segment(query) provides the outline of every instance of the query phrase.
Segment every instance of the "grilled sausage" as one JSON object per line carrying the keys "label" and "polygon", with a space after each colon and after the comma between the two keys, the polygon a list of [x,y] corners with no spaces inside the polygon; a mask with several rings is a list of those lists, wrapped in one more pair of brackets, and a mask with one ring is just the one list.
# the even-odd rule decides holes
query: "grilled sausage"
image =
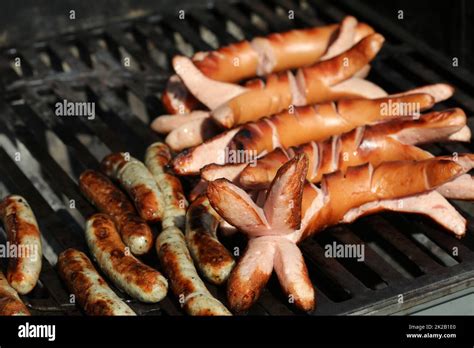
{"label": "grilled sausage", "polygon": [[[300,229],[294,233],[293,240],[299,241],[320,231],[326,227],[340,222],[347,218],[346,214],[353,209],[375,202],[403,199],[433,191],[443,185],[455,180],[474,166],[474,155],[460,155],[456,162],[451,157],[445,156],[435,157],[419,161],[404,161],[384,162],[375,167],[368,164],[348,168],[344,174],[340,171],[324,175],[321,184],[322,190],[316,190],[314,186],[306,185],[303,192],[302,224]],[[465,233],[465,222],[462,227],[452,226],[452,232],[461,237]],[[379,211],[385,209],[383,204],[378,207],[370,207],[369,212]],[[442,208],[439,204],[433,207],[429,206],[424,213],[431,216],[430,209]],[[317,209],[312,208],[313,202],[321,201],[325,202]],[[402,208],[408,209],[409,205],[401,204]]]}
{"label": "grilled sausage", "polygon": [[162,95],[161,102],[162,100],[163,105],[168,112],[172,114],[182,114],[189,113],[197,109],[201,106],[199,102],[187,89],[178,75],[172,75],[169,79],[166,86],[165,90]]}
{"label": "grilled sausage", "polygon": [[[354,32],[354,40],[351,45],[357,42],[373,32],[372,28],[366,24],[357,22],[356,18],[348,16],[339,24],[333,24],[325,26],[303,29],[292,30],[287,32],[271,34],[265,37],[254,38],[250,43],[245,41],[227,46],[213,52],[199,53],[192,58],[201,71],[211,78],[219,81],[234,82],[252,77],[309,65],[317,61],[324,55],[335,41],[341,26],[356,24],[351,28]],[[237,59],[239,64],[234,64]]]}
{"label": "grilled sausage", "polygon": [[124,153],[117,153],[108,155],[104,158],[101,164],[101,168],[104,173],[110,177],[118,181],[132,199],[139,214],[145,221],[152,222],[161,221],[163,212],[163,199],[161,193],[158,189],[154,179],[150,172],[142,162]]}
{"label": "grilled sausage", "polygon": [[[413,212],[426,214],[438,221],[449,222],[448,226],[457,236],[461,236],[466,228],[466,222],[435,189],[460,177],[474,167],[474,154],[461,155],[456,161],[448,157],[441,157],[418,161],[405,161],[385,162],[375,167],[368,164],[348,168],[344,174],[340,171],[323,176],[321,189],[311,184],[304,184],[308,163],[305,154],[299,154],[281,167],[272,183],[262,208],[254,203],[247,193],[224,178],[209,183],[207,192],[209,200],[216,211],[227,221],[249,236],[248,248],[229,278],[228,287],[228,297],[232,309],[240,311],[247,310],[257,299],[274,268],[285,292],[293,297],[297,306],[304,310],[311,310],[314,306],[314,292],[301,254],[296,244],[326,228],[342,222],[350,222],[362,215],[388,209],[389,210]],[[400,199],[403,203],[400,208],[396,205]]]}
{"label": "grilled sausage", "polygon": [[273,181],[266,196],[257,199],[258,205],[242,190],[230,184],[222,184],[218,181],[210,183],[208,187],[208,195],[216,209],[226,220],[246,233],[250,239],[243,256],[229,278],[228,287],[228,297],[231,308],[238,312],[247,310],[258,298],[274,269],[285,293],[293,298],[293,302],[301,309],[308,311],[314,307],[314,290],[311,282],[301,253],[293,241],[285,237],[300,227],[301,219],[301,206],[305,174],[307,165],[305,160],[287,162],[279,171],[277,179]]}
{"label": "grilled sausage", "polygon": [[[173,170],[180,175],[189,175],[196,174],[205,166],[212,163],[224,164],[230,161],[225,157],[226,149],[233,153],[242,152],[250,157],[255,158],[263,153],[271,151],[279,147],[286,148],[312,141],[320,141],[334,135],[342,134],[360,126],[369,125],[408,116],[413,112],[414,108],[404,108],[400,106],[414,104],[418,105],[421,111],[428,109],[434,105],[434,98],[428,94],[412,94],[399,97],[388,97],[371,100],[361,99],[343,100],[333,103],[324,103],[311,106],[300,107],[254,122],[250,122],[240,127],[222,133],[193,148],[183,151],[173,159]],[[384,105],[399,105],[399,113],[392,115],[384,112]]]}
{"label": "grilled sausage", "polygon": [[0,216],[3,220],[9,243],[16,246],[18,251],[17,257],[10,258],[7,271],[7,278],[11,286],[20,294],[26,294],[33,290],[38,280],[42,264],[42,243],[39,228],[35,216],[28,203],[23,197],[16,195],[12,195],[5,198],[0,204]]}
{"label": "grilled sausage", "polygon": [[186,217],[186,241],[192,256],[198,268],[207,280],[215,284],[223,284],[227,279],[231,271],[235,265],[234,259],[230,252],[221,244],[217,238],[216,231],[221,220],[219,216],[210,205],[205,195],[201,195],[192,203],[187,212]]}
{"label": "grilled sausage", "polygon": [[170,281],[172,291],[179,300],[185,311],[191,315],[231,315],[225,306],[212,296],[198,275],[188,250],[182,231],[184,224],[187,203],[179,179],[172,175],[165,172],[164,168],[171,159],[171,154],[169,149],[165,144],[157,142],[149,146],[145,155],[145,163],[154,177],[159,188],[162,192],[165,200],[162,225],[164,229],[157,238],[156,249],[161,264]]}
{"label": "grilled sausage", "polygon": [[126,247],[121,240],[111,217],[104,214],[96,214],[87,219],[86,230],[86,240],[92,254],[102,270],[115,285],[127,293],[132,297],[144,302],[157,303],[166,296],[168,284],[166,279],[156,270],[144,264],[133,256],[127,254]]}
{"label": "grilled sausage", "polygon": [[[210,116],[210,112],[198,111],[194,111],[184,115],[163,115],[158,117],[152,122],[151,127],[156,131],[162,133],[168,133],[165,142],[175,151],[180,151],[186,148],[198,145],[207,139],[219,133],[220,130]],[[349,79],[330,87],[332,97],[336,100],[345,97],[354,97],[374,99],[387,96],[386,92],[378,86],[366,80],[355,77]],[[220,93],[225,94],[223,90],[219,86],[215,86],[211,93],[207,87],[206,92],[220,103],[224,100],[227,100],[228,94],[223,97]],[[267,91],[270,95],[275,95],[268,86]],[[301,98],[299,97],[292,94],[292,98]],[[263,81],[257,79],[261,84],[265,85]],[[305,104],[304,100],[299,102],[299,104]],[[203,86],[202,80],[198,85]]]}
{"label": "grilled sausage", "polygon": [[146,253],[151,249],[153,242],[153,236],[150,228],[146,222],[136,214],[135,208],[126,195],[119,189],[106,177],[100,173],[92,170],[87,170],[80,175],[79,182],[80,188],[82,192],[92,204],[98,208],[100,212],[110,215],[114,220],[121,234],[123,242],[130,248],[132,253],[138,255]]}
{"label": "grilled sausage", "polygon": [[181,183],[178,178],[165,172],[164,168],[171,159],[171,152],[167,145],[159,142],[156,142],[149,146],[146,151],[145,158],[145,164],[149,170],[162,194],[164,204],[163,205],[163,217],[162,224],[163,228],[171,226],[175,226],[179,228],[184,228],[184,217],[186,212],[186,208],[188,204],[183,191]]}
{"label": "grilled sausage", "polygon": [[275,251],[274,238],[270,237],[263,237],[249,240],[247,247],[237,265],[232,272],[229,279],[227,289],[227,296],[230,308],[237,313],[246,311],[257,301],[261,294],[272,273]]}
{"label": "grilled sausage", "polygon": [[205,179],[200,179],[194,186],[189,193],[189,195],[188,196],[190,201],[192,202],[198,198],[196,197],[198,197],[206,191],[207,187],[207,181],[203,180]]}
{"label": "grilled sausage", "polygon": [[189,58],[182,56],[175,56],[172,61],[174,70],[178,74],[185,84],[187,89],[203,104],[208,108],[212,110],[224,102],[245,92],[247,89],[237,84],[227,83],[218,81],[211,79],[202,73]]}
{"label": "grilled sausage", "polygon": [[176,227],[171,226],[162,231],[157,239],[156,248],[162,267],[170,279],[172,291],[180,300],[180,302],[187,313],[194,316],[223,315],[231,315],[225,306],[211,295],[197,273],[187,247],[182,232]]}
{"label": "grilled sausage", "polygon": [[66,284],[68,288],[75,296],[80,305],[88,315],[95,316],[132,316],[136,315],[134,311],[113,292],[102,277],[98,273],[87,256],[83,253],[74,249],[67,249],[60,254],[58,260],[58,267],[60,275]]}
{"label": "grilled sausage", "polygon": [[287,109],[290,105],[298,106],[350,97],[367,96],[364,92],[365,87],[378,93],[380,88],[375,88],[370,84],[357,83],[359,89],[351,88],[351,84],[334,89],[332,87],[349,79],[355,77],[358,72],[364,70],[368,62],[373,59],[383,43],[383,39],[380,35],[374,34],[364,39],[351,49],[326,61],[319,62],[310,67],[300,68],[296,78],[291,71],[271,74],[266,78],[266,82],[254,83],[249,84],[245,87],[238,85],[213,80],[205,76],[193,63],[189,58],[182,56],[173,57],[173,66],[176,71],[193,95],[212,111],[211,115],[216,122],[222,126],[228,128],[250,121],[255,121],[261,118]]}
{"label": "grilled sausage", "polygon": [[3,273],[0,270],[0,316],[21,316],[30,315],[30,312],[21,300],[16,291],[11,287]]}
{"label": "grilled sausage", "polygon": [[[340,136],[335,136],[323,142],[312,142],[284,150],[279,148],[258,159],[256,163],[246,166],[239,174],[231,171],[236,165],[232,164],[221,166],[210,165],[205,167],[201,173],[206,180],[214,180],[220,177],[225,177],[233,182],[235,176],[239,176],[238,182],[247,189],[262,189],[267,187],[275,176],[278,169],[292,157],[298,153],[304,153],[308,156],[309,162],[307,180],[316,183],[320,181],[322,175],[337,170],[345,171],[347,167],[362,164],[368,162],[377,165],[382,162],[397,160],[406,160],[410,159],[419,160],[433,157],[428,152],[411,145],[443,140],[448,140],[450,136],[463,129],[466,124],[466,117],[462,109],[449,109],[441,112],[435,111],[424,115],[416,120],[397,120],[369,127],[361,127]],[[463,140],[468,141],[469,137]]]}
{"label": "grilled sausage", "polygon": [[292,297],[293,301],[297,307],[305,311],[309,311],[313,309],[315,305],[315,293],[302,255],[298,247],[293,243],[284,238],[269,236],[264,236],[258,238],[250,239],[247,248],[239,261],[237,266],[231,274],[227,288],[227,292],[230,308],[237,312],[243,312],[249,309],[258,299],[265,286],[274,270],[286,295]]}
{"label": "grilled sausage", "polygon": [[[256,76],[262,76],[271,73],[305,66],[313,64],[319,60],[328,59],[348,49],[365,37],[373,33],[373,29],[365,23],[358,23],[354,17],[348,16],[339,24],[333,24],[326,26],[312,28],[293,30],[287,32],[271,34],[265,37],[257,37],[250,41],[244,41],[232,44],[210,52],[199,52],[194,55],[192,61],[203,75],[214,80],[224,82],[236,82]],[[170,79],[162,98],[164,105],[170,113],[177,113],[188,112],[195,109],[198,101],[189,94],[185,86],[175,74]]]}
{"label": "grilled sausage", "polygon": [[208,117],[199,119],[191,120],[185,124],[175,129],[168,134],[165,141],[168,146],[175,151],[180,151],[186,148],[201,144],[205,140],[217,135],[220,131],[211,118]]}
{"label": "grilled sausage", "polygon": [[201,120],[209,117],[209,112],[205,111],[195,111],[180,115],[163,115],[156,118],[150,125],[153,130],[159,133],[167,134],[180,127],[187,124],[191,121]]}
{"label": "grilled sausage", "polygon": [[216,122],[226,128],[230,128],[251,121],[256,121],[264,117],[269,116],[287,109],[291,106],[300,106],[340,99],[348,96],[335,94],[331,87],[352,77],[372,60],[380,49],[384,40],[380,34],[374,34],[368,36],[348,51],[326,61],[318,62],[312,66],[299,69],[296,79],[291,72],[269,75],[265,88],[246,91],[221,104],[218,108],[212,110],[211,115]]}

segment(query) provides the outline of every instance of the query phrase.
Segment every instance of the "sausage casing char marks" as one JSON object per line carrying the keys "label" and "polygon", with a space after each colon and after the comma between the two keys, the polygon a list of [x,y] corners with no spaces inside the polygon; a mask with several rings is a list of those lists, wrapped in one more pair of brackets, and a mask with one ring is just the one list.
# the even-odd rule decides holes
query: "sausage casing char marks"
{"label": "sausage casing char marks", "polygon": [[198,197],[191,205],[188,210],[186,217],[186,238],[187,244],[192,256],[201,272],[209,281],[215,284],[222,284],[226,281],[235,265],[234,259],[228,250],[218,240],[216,233],[219,224],[222,219],[219,216],[210,205],[205,194]]}
{"label": "sausage casing char marks", "polygon": [[[248,90],[244,93],[238,95],[229,100],[212,110],[211,115],[216,122],[226,128],[231,128],[237,125],[256,120],[282,111],[292,106],[300,106],[340,99],[348,96],[333,92],[331,87],[351,78],[374,58],[381,47],[384,39],[380,34],[371,34],[349,50],[329,60],[317,63],[312,66],[299,69],[296,78],[290,72],[268,75],[265,88]],[[352,62],[346,69],[344,62],[348,59]]]}
{"label": "sausage casing char marks", "polygon": [[[461,155],[456,162],[450,157],[438,157],[417,161],[404,161],[384,162],[375,167],[369,164],[348,168],[344,174],[340,171],[323,175],[321,189],[309,183],[303,185],[307,170],[307,159],[305,155],[299,154],[280,168],[271,185],[263,209],[256,205],[246,192],[224,179],[220,179],[209,183],[207,194],[211,204],[222,217],[248,235],[250,239],[247,250],[230,277],[228,284],[228,296],[231,308],[240,311],[248,309],[256,300],[274,268],[285,292],[294,295],[296,305],[304,310],[311,310],[314,305],[314,294],[301,253],[295,245],[327,227],[343,222],[351,222],[360,216],[385,210],[401,211],[428,215],[436,221],[444,221],[439,215],[448,216],[448,226],[457,237],[465,234],[466,224],[462,216],[456,217],[451,213],[455,211],[435,189],[459,178],[474,167],[474,155],[468,154]],[[288,198],[297,194],[301,198],[301,206],[295,205],[291,208]],[[287,190],[290,181],[302,183],[293,189]],[[290,219],[280,212],[285,206],[292,218]],[[274,247],[281,249],[276,254]],[[240,219],[244,215],[248,219]]]}
{"label": "sausage casing char marks", "polygon": [[143,219],[149,222],[156,222],[161,221],[163,212],[161,192],[160,192],[152,175],[143,163],[125,153],[115,153],[109,155],[104,158],[101,164],[101,168],[104,173],[110,177],[118,181],[132,199],[139,214]]}
{"label": "sausage casing char marks", "polygon": [[[312,141],[296,147],[278,148],[259,158],[256,163],[245,164],[233,163],[208,165],[200,171],[202,178],[208,181],[224,178],[234,182],[238,180],[245,189],[260,190],[266,188],[275,176],[278,168],[298,153],[303,152],[307,154],[309,159],[309,169],[307,179],[312,182],[319,181],[323,173],[367,162],[374,164],[391,160],[419,159],[426,158],[426,152],[411,145],[423,144],[438,141],[470,141],[471,133],[466,124],[466,116],[462,109],[455,108],[441,111],[434,111],[415,118],[398,118],[367,127],[361,126],[349,132],[341,135],[335,131],[333,137],[320,142]],[[450,97],[454,89],[446,83],[426,86],[391,96],[392,98],[423,93],[429,93],[438,103]],[[272,138],[279,140],[279,136]]]}
{"label": "sausage casing char marks", "polygon": [[[241,185],[247,189],[262,189],[267,188],[281,166],[298,153],[304,153],[308,156],[309,162],[307,180],[314,183],[318,183],[324,174],[339,170],[345,171],[347,167],[358,165],[369,162],[376,166],[382,162],[398,160],[416,160],[427,159],[433,155],[412,145],[440,140],[446,141],[454,134],[462,131],[466,125],[466,117],[462,109],[449,109],[441,112],[437,111],[426,114],[415,120],[395,120],[369,127],[360,127],[344,134],[335,136],[322,142],[312,142],[283,150],[279,148],[258,159],[257,164],[247,165],[239,175],[238,179]],[[217,168],[211,179],[225,176],[225,165]],[[470,136],[461,139],[467,142],[471,136]],[[208,167],[210,172],[213,167]],[[230,163],[227,167],[232,168]],[[456,140],[461,140],[459,136]]]}
{"label": "sausage casing char marks", "polygon": [[178,298],[184,309],[188,314],[196,316],[223,315],[232,315],[222,303],[212,296],[200,278],[197,272],[190,255],[182,232],[176,227],[167,227],[159,236],[157,240],[156,247],[159,258],[163,268],[170,279],[171,287],[174,294]]}
{"label": "sausage casing char marks", "polygon": [[156,270],[144,264],[132,255],[127,253],[126,246],[122,241],[117,231],[112,218],[104,214],[96,214],[87,219],[86,230],[86,240],[92,254],[103,271],[115,285],[127,293],[132,297],[144,302],[157,303],[166,296],[168,284],[166,279]]}
{"label": "sausage casing char marks", "polygon": [[[401,97],[389,97],[370,100],[361,99],[343,100],[336,103],[325,103],[305,107],[295,108],[293,112],[285,112],[244,126],[233,138],[230,147],[240,150],[255,150],[259,154],[265,151],[269,152],[278,147],[286,148],[313,141],[320,141],[334,135],[342,134],[358,127],[387,121],[387,116],[382,111],[382,106],[389,102],[395,105],[402,105],[402,103],[419,103],[421,110],[426,110],[434,105],[434,100],[429,94],[415,94]],[[410,116],[409,112],[405,111],[395,116],[392,119]]]}
{"label": "sausage casing char marks", "polygon": [[[306,29],[274,34],[264,38],[255,38],[249,43],[231,45],[214,52],[198,53],[193,60],[183,56],[174,56],[173,61],[173,68],[179,76],[172,76],[164,93],[164,103],[171,113],[179,112],[181,116],[179,122],[175,122],[171,116],[159,117],[150,126],[158,132],[169,133],[165,140],[176,152],[199,144],[218,132],[208,117],[196,119],[189,101],[190,93],[209,109],[215,122],[227,128],[279,112],[291,106],[300,106],[312,103],[356,97],[373,98],[387,96],[386,92],[376,85],[364,79],[370,69],[369,62],[380,47],[383,40],[380,35],[373,34],[373,29],[362,23],[358,23],[354,17],[348,16],[338,25],[331,25],[332,29],[328,31],[326,27]],[[242,73],[254,75],[267,75],[266,82],[256,78],[243,86],[223,81],[213,75],[216,71],[235,78]],[[294,76],[288,69],[292,67],[299,67],[298,73]],[[347,60],[352,61],[348,69],[345,65]],[[234,65],[235,60],[239,61],[238,70]],[[241,55],[247,58],[254,57],[250,60],[241,59]]]}
{"label": "sausage casing char marks", "polygon": [[119,189],[106,177],[100,173],[92,170],[88,170],[81,174],[79,181],[81,191],[88,199],[92,204],[98,208],[100,212],[110,215],[114,220],[121,234],[123,241],[130,249],[132,253],[138,255],[146,253],[151,249],[153,242],[153,236],[150,227],[142,218],[138,216],[133,205],[125,194]]}
{"label": "sausage casing char marks", "polygon": [[164,143],[154,143],[146,150],[145,163],[153,175],[164,197],[163,230],[157,238],[156,250],[164,271],[170,280],[171,289],[187,313],[194,316],[213,315],[227,315],[231,314],[223,304],[214,298],[200,278],[194,265],[181,229],[184,224],[187,203],[179,180],[174,176],[165,172],[165,167],[172,157],[169,149]]}
{"label": "sausage casing char marks", "polygon": [[[212,52],[198,52],[193,58],[194,64],[207,76],[218,81],[233,82],[253,77],[295,68],[312,64],[322,58],[336,38],[339,30],[344,23],[350,21],[355,22],[353,45],[366,36],[372,33],[373,29],[365,23],[358,23],[354,17],[348,16],[339,24],[333,24],[317,27],[293,30],[281,33],[274,33],[264,37],[257,37],[250,41],[243,41],[226,46]],[[237,68],[233,63],[237,57],[240,64]]]}
{"label": "sausage casing char marks", "polygon": [[[262,76],[271,73],[309,65],[319,60],[328,59],[341,51],[345,50],[365,37],[375,31],[365,23],[358,23],[354,17],[348,15],[341,23],[312,28],[293,30],[287,32],[271,34],[265,37],[257,37],[250,41],[242,41],[225,46],[215,51],[196,53],[192,59],[197,68],[205,75],[214,80],[233,83],[256,76]],[[188,112],[196,108],[197,102],[190,94],[177,76],[173,75],[168,82],[166,89],[163,94],[163,102],[167,110],[171,113]],[[341,42],[341,34],[346,39]],[[238,66],[234,65],[235,60],[239,62]]]}
{"label": "sausage casing char marks", "polygon": [[9,259],[7,274],[8,283],[20,294],[27,294],[34,288],[38,280],[41,271],[42,259],[42,246],[40,232],[35,216],[28,203],[23,197],[16,195],[12,195],[5,198],[0,204],[0,216],[2,219],[6,230],[9,243],[16,246],[18,255]]}
{"label": "sausage casing char marks", "polygon": [[136,315],[132,309],[113,292],[102,277],[98,273],[87,256],[83,253],[74,249],[67,249],[59,255],[58,262],[58,267],[60,275],[67,285],[69,289],[75,296],[80,305],[88,315],[97,316],[113,316],[117,315],[128,316]]}
{"label": "sausage casing char marks", "polygon": [[166,172],[164,168],[168,164],[172,157],[169,147],[162,143],[158,142],[149,146],[145,155],[145,164],[151,173],[161,193],[161,197],[163,198],[163,212],[162,227],[165,228],[169,226],[176,226],[179,228],[184,228],[184,217],[186,212],[186,208],[188,204],[183,191],[181,183],[178,178],[173,175]]}
{"label": "sausage casing char marks", "polygon": [[11,287],[3,273],[0,270],[0,316],[13,316],[30,315],[29,311],[19,297],[17,292]]}
{"label": "sausage casing char marks", "polygon": [[[395,105],[404,105],[401,103],[418,103],[421,111],[431,108],[435,101],[431,95],[422,93],[393,97],[387,97],[370,100],[362,99],[341,100],[335,103],[325,103],[295,108],[293,112],[287,111],[254,122],[250,122],[239,128],[235,128],[220,134],[195,147],[181,152],[173,160],[173,170],[180,175],[188,175],[197,174],[202,168],[211,163],[224,164],[228,159],[221,155],[227,147],[232,152],[240,151],[256,155],[272,151],[278,147],[286,148],[306,143],[312,141],[321,141],[331,136],[344,133],[361,126],[370,125],[387,121],[387,116],[382,111],[382,106],[388,103]],[[404,110],[394,117],[400,118],[410,116],[410,110]]]}

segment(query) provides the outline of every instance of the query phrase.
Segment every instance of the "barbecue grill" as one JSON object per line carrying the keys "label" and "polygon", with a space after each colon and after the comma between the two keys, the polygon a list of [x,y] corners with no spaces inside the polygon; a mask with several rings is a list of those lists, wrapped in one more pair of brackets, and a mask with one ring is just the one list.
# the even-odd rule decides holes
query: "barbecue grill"
{"label": "barbecue grill", "polygon": [[[273,0],[263,2],[249,1],[196,3],[185,10],[186,20],[180,20],[177,11],[164,15],[163,11],[136,18],[131,18],[34,41],[4,47],[0,51],[0,196],[15,193],[25,196],[34,210],[43,235],[44,249],[43,267],[38,287],[23,299],[35,315],[82,315],[81,311],[74,305],[54,266],[59,253],[69,246],[85,251],[84,222],[95,210],[81,194],[77,182],[80,173],[87,168],[97,168],[100,160],[109,152],[126,151],[141,159],[148,144],[161,139],[147,126],[155,116],[164,113],[159,98],[170,72],[170,60],[174,54],[190,54],[198,50],[209,50],[235,41],[269,33],[339,21],[348,13],[371,25],[388,39],[375,61],[369,78],[391,93],[426,84],[445,81],[456,86],[456,95],[437,107],[462,107],[468,116],[474,114],[474,99],[469,96],[474,87],[474,77],[468,72],[452,66],[449,60],[416,39],[399,25],[386,21],[364,3],[354,2]],[[412,308],[472,287],[474,283],[474,240],[473,236],[474,210],[472,204],[454,201],[454,205],[469,220],[466,238],[458,240],[435,224],[421,216],[387,213],[363,218],[352,224],[330,228],[303,243],[302,248],[317,295],[317,307],[312,314],[320,315],[408,313]],[[249,315],[289,315],[300,314],[281,293],[277,280],[272,279]],[[115,289],[139,315],[182,315],[179,304],[172,294],[156,305],[144,304],[131,300]],[[55,116],[54,105],[65,100],[95,102],[95,118]],[[324,256],[325,244],[365,244],[365,258],[363,262],[352,259],[332,259]],[[430,145],[426,148],[435,155],[474,151],[471,144]],[[212,294],[225,303],[225,290],[206,283]],[[158,267],[155,254],[145,261]],[[229,239],[225,242],[230,246],[241,241]],[[288,19],[288,10],[294,11],[294,19]],[[0,243],[5,242],[2,230]]]}

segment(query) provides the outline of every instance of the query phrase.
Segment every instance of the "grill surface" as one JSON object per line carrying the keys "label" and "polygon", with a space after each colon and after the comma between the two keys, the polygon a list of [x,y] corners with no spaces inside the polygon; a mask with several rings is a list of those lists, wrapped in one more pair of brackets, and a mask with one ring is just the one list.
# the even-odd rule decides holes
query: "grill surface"
{"label": "grill surface", "polygon": [[[268,33],[338,21],[346,14],[352,14],[372,25],[387,38],[387,43],[375,61],[369,78],[390,92],[442,81],[453,84],[457,89],[455,96],[438,108],[461,106],[469,116],[474,113],[474,99],[466,92],[474,88],[474,78],[467,72],[451,66],[450,61],[416,40],[399,26],[383,20],[362,3],[345,1],[336,2],[316,1],[307,3],[288,0],[250,1],[235,3],[218,2],[207,8],[193,8],[186,12],[186,20],[179,20],[175,13],[168,16],[158,15],[59,37],[37,43],[5,49],[0,54],[0,77],[2,81],[0,105],[0,194],[17,193],[25,196],[35,211],[44,239],[45,257],[40,283],[33,293],[23,298],[35,314],[57,314],[78,315],[82,313],[69,301],[69,296],[53,266],[59,253],[69,246],[86,250],[83,234],[84,219],[95,211],[79,192],[76,179],[83,170],[97,167],[103,156],[113,151],[127,151],[140,158],[148,144],[159,139],[147,126],[153,117],[163,113],[158,97],[170,72],[170,59],[175,53],[190,54],[197,50],[208,50],[235,41]],[[452,202],[469,221],[467,237],[459,241],[423,217],[399,214],[381,214],[361,219],[352,225],[334,227],[303,243],[302,247],[317,294],[318,305],[313,314],[376,314],[401,313],[411,307],[472,286],[474,277],[473,206],[462,202]],[[250,314],[275,315],[299,314],[282,295],[276,280],[272,279]],[[365,243],[365,262],[324,258],[324,245],[335,242],[347,244]],[[96,120],[88,120],[83,117],[56,117],[53,104],[65,100],[95,102]],[[178,315],[182,313],[175,298],[171,295],[157,305],[144,305],[131,300],[131,305],[139,314]],[[435,154],[473,152],[471,144],[435,145],[426,148]],[[210,291],[225,302],[224,290],[208,284]],[[295,20],[288,19],[287,10],[295,11]],[[21,57],[21,67],[14,67],[15,57]],[[156,257],[152,254],[147,262],[155,265]],[[123,65],[125,58],[130,58],[130,68]],[[226,244],[241,243],[237,240],[227,240]]]}

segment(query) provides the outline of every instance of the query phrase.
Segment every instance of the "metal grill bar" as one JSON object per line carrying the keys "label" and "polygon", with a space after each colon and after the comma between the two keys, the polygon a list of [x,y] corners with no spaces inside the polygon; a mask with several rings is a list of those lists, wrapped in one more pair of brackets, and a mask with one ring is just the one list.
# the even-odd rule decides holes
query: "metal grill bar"
{"label": "metal grill bar", "polygon": [[361,293],[367,291],[367,289],[361,281],[348,271],[335,259],[325,257],[323,248],[313,240],[307,240],[302,245],[302,249],[305,256],[310,262],[314,262],[315,266],[320,268],[323,270],[330,272],[330,277],[334,279],[337,284],[352,294]]}
{"label": "metal grill bar", "polygon": [[[389,284],[398,282],[400,280],[401,274],[376,253],[369,247],[364,249],[364,262],[374,271],[381,276],[384,281]],[[363,241],[359,239],[357,235],[347,228],[341,227],[334,235],[335,239],[339,241],[339,243],[343,244],[356,245],[362,245]]]}
{"label": "metal grill bar", "polygon": [[412,262],[410,266],[418,268],[424,274],[436,272],[441,266],[432,259],[422,252],[420,250],[412,241],[403,234],[399,233],[389,222],[379,216],[375,216],[369,219],[366,219],[362,222],[357,222],[356,226],[364,225],[360,227],[364,232],[368,231],[375,232],[370,235],[376,235],[394,247],[396,250],[403,251],[403,255],[410,261]]}

